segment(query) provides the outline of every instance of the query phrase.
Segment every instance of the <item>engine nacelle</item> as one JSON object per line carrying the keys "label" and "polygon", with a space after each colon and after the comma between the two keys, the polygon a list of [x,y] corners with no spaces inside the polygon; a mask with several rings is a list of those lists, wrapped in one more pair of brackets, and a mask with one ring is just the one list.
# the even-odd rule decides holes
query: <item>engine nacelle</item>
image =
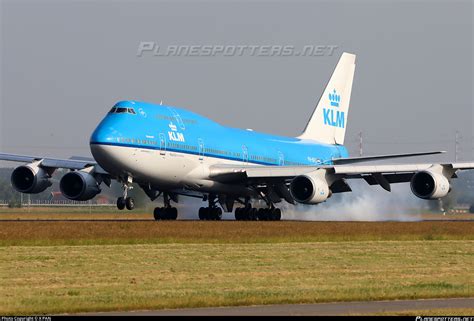
{"label": "engine nacelle", "polygon": [[448,179],[444,175],[430,171],[421,171],[414,174],[411,180],[410,184],[412,192],[418,197],[424,199],[437,199],[441,198],[445,196],[449,193],[450,189],[450,184]]}
{"label": "engine nacelle", "polygon": [[11,175],[11,183],[15,190],[19,192],[24,193],[34,194],[42,192],[52,185],[49,174],[42,168],[40,168],[37,164],[33,163],[32,164],[22,165],[14,169]]}
{"label": "engine nacelle", "polygon": [[83,171],[73,171],[66,174],[61,178],[60,183],[60,190],[63,195],[70,200],[85,201],[89,200],[93,198],[102,191],[99,186],[100,184],[95,177],[87,172]]}
{"label": "engine nacelle", "polygon": [[316,204],[321,203],[325,201],[331,196],[331,192],[329,188],[328,184],[325,179],[318,175],[307,174],[298,176],[293,179],[290,185],[290,192],[295,201],[299,203],[310,204]]}

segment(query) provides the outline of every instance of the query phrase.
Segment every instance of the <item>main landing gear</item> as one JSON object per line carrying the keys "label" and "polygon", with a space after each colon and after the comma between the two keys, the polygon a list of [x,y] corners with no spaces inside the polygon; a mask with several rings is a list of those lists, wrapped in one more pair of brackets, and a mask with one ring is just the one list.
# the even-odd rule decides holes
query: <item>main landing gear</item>
{"label": "main landing gear", "polygon": [[155,220],[176,220],[178,215],[178,213],[177,208],[171,206],[170,197],[168,193],[163,193],[164,203],[164,207],[156,207],[154,210],[154,216]]}
{"label": "main landing gear", "polygon": [[236,208],[235,211],[235,219],[238,221],[257,221],[255,220],[264,221],[277,221],[281,220],[281,210],[275,207],[273,203],[265,197],[261,197],[266,201],[268,208],[261,208],[257,209],[252,207],[249,198],[245,198],[244,207]]}
{"label": "main landing gear", "polygon": [[257,221],[255,220],[264,221],[277,221],[281,220],[281,209],[273,207],[271,208],[261,208],[259,209],[253,208],[249,205],[246,206],[240,208],[236,208],[235,213],[235,219],[239,221]]}
{"label": "main landing gear", "polygon": [[211,194],[208,198],[209,206],[210,207],[201,207],[199,210],[199,219],[202,220],[221,220],[222,218],[222,210],[217,204],[217,198],[216,196]]}
{"label": "main landing gear", "polygon": [[133,210],[135,207],[134,199],[132,197],[128,197],[128,190],[132,189],[132,187],[127,184],[123,184],[123,196],[118,198],[116,203],[117,207],[120,210],[124,210],[122,209],[126,208],[129,210]]}

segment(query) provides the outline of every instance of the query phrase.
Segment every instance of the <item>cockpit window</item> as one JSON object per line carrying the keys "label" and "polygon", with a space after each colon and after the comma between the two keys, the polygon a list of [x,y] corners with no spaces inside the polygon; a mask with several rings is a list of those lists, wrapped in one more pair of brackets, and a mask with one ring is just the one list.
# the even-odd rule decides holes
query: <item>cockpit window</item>
{"label": "cockpit window", "polygon": [[136,113],[134,109],[132,108],[117,107],[113,107],[110,111],[109,113],[118,113],[116,114],[126,113],[136,115]]}
{"label": "cockpit window", "polygon": [[128,111],[128,109],[126,108],[119,107],[117,108],[116,109],[115,113],[127,113]]}

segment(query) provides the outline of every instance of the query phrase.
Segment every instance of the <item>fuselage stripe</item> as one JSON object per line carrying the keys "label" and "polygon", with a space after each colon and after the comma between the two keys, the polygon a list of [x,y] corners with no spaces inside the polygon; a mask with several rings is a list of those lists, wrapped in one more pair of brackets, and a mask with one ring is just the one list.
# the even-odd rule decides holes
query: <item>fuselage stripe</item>
{"label": "fuselage stripe", "polygon": [[[234,161],[243,162],[250,164],[262,165],[275,166],[280,166],[273,163],[261,162],[253,160],[245,160],[245,161],[241,158],[237,158],[229,157],[207,153],[192,152],[192,151],[178,149],[170,148],[166,148],[163,152],[173,152],[191,155],[216,158]],[[90,142],[90,145],[103,145],[123,147],[134,148],[153,150],[161,151],[162,149],[159,147],[148,146],[120,143],[94,142]]]}

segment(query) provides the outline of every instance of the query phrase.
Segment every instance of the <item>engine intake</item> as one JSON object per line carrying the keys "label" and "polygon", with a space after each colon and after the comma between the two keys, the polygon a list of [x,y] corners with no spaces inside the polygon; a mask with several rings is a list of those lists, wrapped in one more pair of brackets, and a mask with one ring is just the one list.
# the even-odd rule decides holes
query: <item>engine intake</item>
{"label": "engine intake", "polygon": [[293,179],[290,185],[290,192],[295,201],[306,204],[317,204],[325,201],[331,196],[331,192],[329,188],[328,183],[323,179],[317,175],[300,175]]}
{"label": "engine intake", "polygon": [[66,174],[61,178],[60,183],[60,190],[63,195],[70,200],[85,201],[89,200],[93,198],[102,191],[99,186],[100,184],[93,175],[83,171],[73,171]]}
{"label": "engine intake", "polygon": [[437,199],[441,198],[445,196],[449,193],[450,189],[450,184],[448,180],[444,175],[429,171],[422,171],[414,174],[411,180],[410,184],[412,192],[418,197],[424,199]]}
{"label": "engine intake", "polygon": [[19,192],[24,193],[34,194],[42,192],[52,185],[52,183],[50,180],[50,176],[45,170],[41,168],[37,165],[33,163],[33,164],[22,165],[14,169],[11,175],[11,183],[15,190]]}

